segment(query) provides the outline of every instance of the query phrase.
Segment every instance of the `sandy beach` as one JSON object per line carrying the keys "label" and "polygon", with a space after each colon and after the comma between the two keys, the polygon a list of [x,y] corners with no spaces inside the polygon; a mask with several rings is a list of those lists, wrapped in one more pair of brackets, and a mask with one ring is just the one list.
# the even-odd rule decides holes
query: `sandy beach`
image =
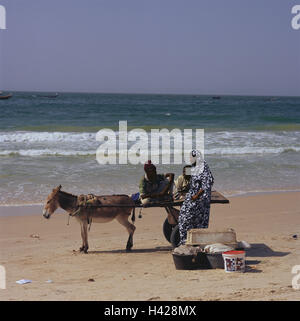
{"label": "sandy beach", "polygon": [[[1,207],[0,230],[0,246],[1,250],[0,263],[6,270],[6,290],[0,289],[0,300],[115,300],[128,301],[141,300],[148,301],[173,300],[300,300],[300,291],[292,288],[292,267],[300,264],[300,232],[299,228],[300,200],[300,192],[265,194],[230,198],[230,204],[212,204],[210,220],[210,230],[231,227],[236,231],[238,240],[244,240],[251,244],[251,249],[246,250],[246,273],[227,273],[221,269],[185,271],[176,270],[172,258],[170,245],[165,239],[162,232],[162,225],[166,215],[163,209],[144,209],[142,218],[136,220],[136,231],[134,237],[134,246],[131,253],[125,253],[127,233],[123,227],[116,222],[101,224],[92,224],[89,236],[89,254],[81,254],[78,250],[81,245],[80,228],[76,220],[71,218],[69,226],[67,216],[61,212],[55,213],[49,221],[43,218],[39,207],[24,207],[27,215],[20,216],[16,207]],[[33,282],[21,286],[15,282],[21,279],[29,279]]]}

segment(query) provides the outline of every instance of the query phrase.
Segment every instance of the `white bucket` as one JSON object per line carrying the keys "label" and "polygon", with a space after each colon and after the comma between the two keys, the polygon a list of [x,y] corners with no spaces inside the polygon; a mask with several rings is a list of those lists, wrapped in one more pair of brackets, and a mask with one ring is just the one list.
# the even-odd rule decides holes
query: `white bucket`
{"label": "white bucket", "polygon": [[231,251],[223,252],[222,257],[223,255],[224,262],[224,266],[225,272],[245,272],[245,251],[236,251],[235,250]]}

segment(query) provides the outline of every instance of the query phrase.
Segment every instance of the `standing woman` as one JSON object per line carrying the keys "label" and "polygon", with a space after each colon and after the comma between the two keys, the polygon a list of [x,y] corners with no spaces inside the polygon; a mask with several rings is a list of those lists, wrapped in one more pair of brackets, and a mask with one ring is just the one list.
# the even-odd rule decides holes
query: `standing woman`
{"label": "standing woman", "polygon": [[187,231],[194,228],[208,228],[209,222],[211,191],[212,186],[214,182],[214,179],[208,165],[200,152],[196,150],[192,150],[190,157],[192,166],[191,169],[191,175],[190,188],[187,194],[184,202],[180,210],[179,221],[180,245],[185,244],[187,236]]}

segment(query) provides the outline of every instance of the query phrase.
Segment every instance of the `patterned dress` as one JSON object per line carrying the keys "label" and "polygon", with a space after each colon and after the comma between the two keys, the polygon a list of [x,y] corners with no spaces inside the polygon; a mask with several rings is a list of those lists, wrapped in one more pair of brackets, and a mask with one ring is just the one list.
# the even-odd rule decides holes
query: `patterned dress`
{"label": "patterned dress", "polygon": [[[206,162],[204,160],[204,169],[202,173],[198,175],[191,175],[190,189],[186,195],[185,200],[181,208],[179,218],[179,222],[180,244],[185,244],[187,236],[187,230],[195,228],[208,228],[209,222],[210,207],[211,193],[211,189],[214,182],[214,179],[210,170]],[[202,187],[203,191],[204,191],[195,202],[192,200],[192,196],[198,193],[198,192]]]}

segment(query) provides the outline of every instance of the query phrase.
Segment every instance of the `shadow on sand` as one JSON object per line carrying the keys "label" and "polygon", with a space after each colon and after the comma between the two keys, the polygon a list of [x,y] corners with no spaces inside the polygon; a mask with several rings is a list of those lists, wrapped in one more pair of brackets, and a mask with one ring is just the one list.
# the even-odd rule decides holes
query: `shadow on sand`
{"label": "shadow on sand", "polygon": [[246,257],[282,257],[287,255],[291,253],[289,252],[284,252],[274,251],[269,247],[266,245],[262,243],[257,243],[255,244],[251,244],[251,248],[250,249],[246,249]]}
{"label": "shadow on sand", "polygon": [[130,251],[126,251],[125,249],[121,250],[122,249],[116,250],[111,250],[93,251],[88,251],[89,254],[106,254],[113,253],[111,254],[120,253],[132,254],[139,253],[145,253],[164,252],[168,252],[172,251],[173,248],[170,246],[162,246],[160,247],[151,248],[141,249],[134,249],[134,248]]}
{"label": "shadow on sand", "polygon": [[[251,257],[281,257],[290,254],[290,252],[284,252],[274,251],[269,247],[265,244],[261,243],[254,243],[256,244],[251,244],[251,248],[250,249],[246,249],[246,258]],[[88,253],[92,254],[117,253],[133,253],[131,254],[138,253],[148,253],[161,252],[166,251],[164,252],[172,251],[173,248],[170,246],[161,246],[153,248],[137,249],[133,248],[132,250],[127,252],[125,249],[109,250],[89,251]],[[248,260],[246,261],[250,264],[259,264],[260,262],[261,261],[254,260],[250,261]]]}
{"label": "shadow on sand", "polygon": [[[246,250],[246,268],[245,272],[250,273],[260,273],[263,271],[257,268],[261,262],[260,260],[250,260],[247,258],[256,257],[282,257],[290,254],[290,252],[286,252],[274,251],[266,245],[262,243],[251,244],[251,248]],[[87,252],[93,254],[115,254],[117,253],[122,254],[122,253],[126,254],[145,253],[166,252],[170,252],[174,249],[170,246],[160,246],[160,247],[140,249],[133,249],[127,252],[125,249],[110,250],[92,251]]]}
{"label": "shadow on sand", "polygon": [[246,249],[246,272],[255,273],[259,273],[263,271],[258,269],[255,267],[261,263],[261,261],[257,260],[247,260],[247,258],[256,257],[282,257],[287,255],[291,253],[289,252],[284,252],[274,251],[269,247],[266,245],[262,243],[259,243],[255,244],[251,244],[251,248],[250,249]]}

